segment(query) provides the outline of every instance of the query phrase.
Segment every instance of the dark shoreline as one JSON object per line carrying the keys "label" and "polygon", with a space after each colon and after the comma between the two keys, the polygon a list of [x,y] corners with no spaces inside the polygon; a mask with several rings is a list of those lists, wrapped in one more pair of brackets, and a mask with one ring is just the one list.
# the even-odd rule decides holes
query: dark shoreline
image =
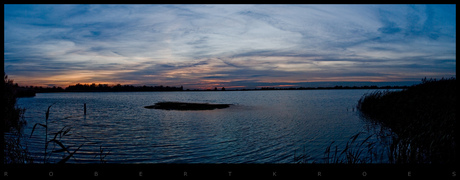
{"label": "dark shoreline", "polygon": [[366,95],[361,98],[358,103],[357,108],[365,118],[372,122],[379,124],[389,129],[397,135],[392,138],[393,142],[390,147],[390,162],[398,164],[426,163],[443,164],[455,163],[458,155],[456,155],[455,129],[456,123],[456,78],[449,78],[451,79],[429,80],[424,79],[421,84],[415,85],[401,91],[377,91]]}
{"label": "dark shoreline", "polygon": [[85,92],[215,92],[238,91],[269,91],[292,90],[362,90],[367,89],[372,90],[376,90],[383,89],[381,90],[402,89],[406,89],[410,86],[390,86],[380,87],[364,86],[361,87],[317,87],[307,88],[303,87],[295,88],[274,88],[244,89],[240,89],[218,90],[202,90],[196,89],[192,90],[186,89],[188,90],[170,90],[172,91],[164,90],[139,90],[125,91],[103,90],[69,90],[59,89],[53,90],[53,88],[43,88],[44,90],[39,90],[37,91],[33,89],[27,89],[29,95],[25,96],[17,96],[20,97],[33,97],[37,93],[52,93]]}

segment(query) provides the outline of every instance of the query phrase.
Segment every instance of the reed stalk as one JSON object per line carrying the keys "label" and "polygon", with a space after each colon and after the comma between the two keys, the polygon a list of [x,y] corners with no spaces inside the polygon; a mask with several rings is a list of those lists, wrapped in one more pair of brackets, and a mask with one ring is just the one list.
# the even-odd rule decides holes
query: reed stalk
{"label": "reed stalk", "polygon": [[[57,164],[61,164],[67,162],[85,143],[82,144],[78,147],[72,152],[69,150],[69,146],[66,147],[62,142],[61,139],[63,136],[67,136],[71,135],[69,133],[72,127],[64,126],[62,129],[55,133],[48,133],[49,126],[48,121],[49,117],[50,109],[55,103],[49,106],[48,107],[46,113],[45,124],[37,123],[33,126],[32,131],[30,136],[31,138],[37,126],[38,125],[45,128],[45,141],[43,164],[47,164],[52,152],[53,153],[67,152],[68,154],[69,155],[63,157]],[[57,150],[52,149],[51,153],[48,153],[48,148],[50,143],[52,143],[56,146],[57,145],[61,148]],[[54,135],[52,139],[48,140],[48,135]]]}

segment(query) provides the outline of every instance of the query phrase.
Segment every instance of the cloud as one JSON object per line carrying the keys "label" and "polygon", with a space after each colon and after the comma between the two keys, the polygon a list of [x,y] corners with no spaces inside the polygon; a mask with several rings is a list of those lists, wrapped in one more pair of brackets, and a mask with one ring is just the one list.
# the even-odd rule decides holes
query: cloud
{"label": "cloud", "polygon": [[[251,82],[256,83],[271,81],[276,82],[326,81],[337,80],[382,80],[419,79],[427,74],[434,76],[455,75],[456,49],[456,27],[455,6],[444,5],[242,5],[5,5],[4,31],[5,71],[18,82],[29,76],[35,77],[29,81],[44,82],[54,77],[56,82],[45,82],[49,84],[78,81],[77,76],[86,81],[138,84],[193,84],[203,86],[207,83],[216,84],[219,80],[223,83]],[[77,73],[73,81],[65,80],[67,73]]]}

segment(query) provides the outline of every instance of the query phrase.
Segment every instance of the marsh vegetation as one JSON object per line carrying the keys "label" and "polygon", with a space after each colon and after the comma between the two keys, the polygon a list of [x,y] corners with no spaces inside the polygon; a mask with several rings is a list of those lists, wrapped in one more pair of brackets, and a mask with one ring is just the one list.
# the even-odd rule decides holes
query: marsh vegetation
{"label": "marsh vegetation", "polygon": [[[454,138],[456,122],[456,79],[453,78],[437,80],[424,78],[420,84],[409,87],[401,91],[377,91],[364,95],[358,102],[356,107],[361,117],[367,121],[369,127],[367,132],[360,132],[352,136],[344,146],[338,144],[333,141],[327,146],[324,152],[323,163],[330,164],[358,164],[379,163],[402,164],[451,164],[456,162],[456,143]],[[310,158],[305,152],[298,155],[294,154],[294,162],[299,163],[307,163]],[[361,137],[360,141],[357,137]]]}
{"label": "marsh vegetation", "polygon": [[[3,125],[1,129],[4,136],[2,139],[3,153],[3,164],[31,164],[41,162],[45,164],[50,163],[54,163],[55,161],[50,161],[51,157],[57,158],[60,161],[56,161],[58,164],[65,163],[71,158],[74,158],[78,162],[74,155],[85,143],[80,144],[77,146],[68,145],[64,142],[63,138],[67,136],[77,136],[71,133],[72,127],[70,126],[64,126],[57,131],[54,129],[50,129],[50,125],[49,121],[51,108],[54,104],[48,106],[45,115],[45,119],[44,123],[35,123],[32,129],[30,136],[26,136],[23,131],[24,128],[27,124],[24,114],[26,110],[25,108],[21,108],[16,105],[17,98],[20,94],[15,89],[16,85],[5,75],[1,85],[2,91],[2,121]],[[27,140],[36,140],[37,133],[34,134],[38,128],[44,128],[43,155],[43,161],[40,161],[41,157],[34,156],[29,152],[29,148],[27,144]],[[106,163],[105,157],[111,152],[107,151],[101,144],[100,148],[100,152],[96,154],[95,158],[99,157],[100,163]],[[89,143],[90,140],[80,135],[79,138],[86,139]]]}
{"label": "marsh vegetation", "polygon": [[438,164],[453,163],[456,157],[455,150],[455,140],[456,92],[456,79],[452,78],[439,80],[433,79],[428,80],[424,77],[421,84],[415,85],[401,91],[377,91],[363,96],[358,102],[357,108],[368,121],[378,124],[388,129],[395,134],[391,136],[391,143],[388,148],[389,152],[388,156],[390,163],[403,164]]}
{"label": "marsh vegetation", "polygon": [[14,86],[13,80],[8,79],[8,76],[4,74],[1,83],[1,99],[2,107],[1,111],[2,125],[1,130],[3,135],[2,141],[3,151],[3,163],[6,164],[16,163],[17,164],[21,164],[33,162],[33,159],[28,151],[28,147],[22,144],[24,138],[22,134],[23,126],[27,124],[24,118],[25,109],[16,106],[16,94],[14,90]]}

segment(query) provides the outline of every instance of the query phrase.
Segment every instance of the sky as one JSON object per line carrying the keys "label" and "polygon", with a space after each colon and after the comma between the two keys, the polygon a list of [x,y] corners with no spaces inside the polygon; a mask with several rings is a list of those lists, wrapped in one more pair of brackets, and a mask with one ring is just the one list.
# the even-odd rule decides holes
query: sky
{"label": "sky", "polygon": [[265,5],[16,5],[6,4],[4,8],[4,70],[10,79],[22,86],[51,86],[65,87],[79,83],[147,85],[182,86],[186,89],[208,89],[216,87],[243,88],[310,86],[314,84],[341,82],[412,82],[427,78],[456,77],[456,5]]}

